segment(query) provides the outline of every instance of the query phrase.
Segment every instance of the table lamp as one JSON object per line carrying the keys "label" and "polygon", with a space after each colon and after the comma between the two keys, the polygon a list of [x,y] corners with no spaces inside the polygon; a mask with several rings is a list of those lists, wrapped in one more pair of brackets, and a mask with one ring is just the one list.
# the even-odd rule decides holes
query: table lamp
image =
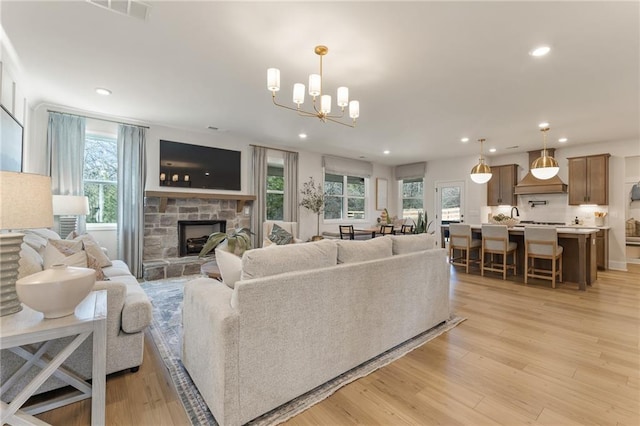
{"label": "table lamp", "polygon": [[87,215],[89,212],[89,208],[88,197],[84,196],[62,195],[53,195],[53,215],[59,216],[59,234],[63,239],[72,232],[76,230],[77,220],[77,215]]}
{"label": "table lamp", "polygon": [[21,245],[25,234],[8,232],[14,230],[49,227],[53,225],[52,197],[51,192],[51,177],[34,174],[0,171],[0,232],[0,275],[0,316],[16,313],[22,309],[15,287],[18,273]]}

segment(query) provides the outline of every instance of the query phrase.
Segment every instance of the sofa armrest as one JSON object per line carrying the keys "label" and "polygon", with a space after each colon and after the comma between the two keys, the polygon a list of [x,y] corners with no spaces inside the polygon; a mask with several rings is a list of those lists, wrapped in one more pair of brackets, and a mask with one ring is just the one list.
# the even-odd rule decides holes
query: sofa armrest
{"label": "sofa armrest", "polygon": [[112,281],[97,281],[92,289],[96,291],[103,290],[107,290],[107,339],[117,337],[121,328],[121,315],[125,302],[127,291],[127,286],[123,283]]}
{"label": "sofa armrest", "polygon": [[239,316],[237,311],[231,307],[231,297],[233,290],[218,281],[207,278],[199,278],[185,284],[183,308],[183,336],[182,361],[219,424],[239,424],[240,413],[239,398],[239,352],[238,348],[239,332]]}
{"label": "sofa armrest", "polygon": [[153,314],[152,305],[147,295],[139,284],[129,284],[127,287],[127,293],[122,312],[122,330],[127,333],[136,333],[141,331],[150,325],[153,318]]}

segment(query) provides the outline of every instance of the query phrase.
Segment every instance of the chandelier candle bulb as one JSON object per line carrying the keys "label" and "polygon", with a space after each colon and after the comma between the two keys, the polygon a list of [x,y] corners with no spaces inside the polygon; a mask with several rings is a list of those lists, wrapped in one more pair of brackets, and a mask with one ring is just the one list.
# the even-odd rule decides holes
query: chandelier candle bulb
{"label": "chandelier candle bulb", "polygon": [[269,90],[273,92],[279,91],[280,89],[280,70],[276,68],[270,68],[268,69],[267,78],[267,85]]}
{"label": "chandelier candle bulb", "polygon": [[321,93],[321,76],[317,74],[311,74],[309,77],[309,95],[315,97],[320,95]]}
{"label": "chandelier candle bulb", "polygon": [[350,118],[354,119],[354,120],[358,118],[359,116],[359,101],[355,100],[349,102],[349,112]]}
{"label": "chandelier candle bulb", "polygon": [[293,93],[293,102],[299,105],[303,103],[304,103],[305,89],[305,88],[304,84],[299,83],[295,83],[297,84],[294,84]]}
{"label": "chandelier candle bulb", "polygon": [[349,95],[348,97],[349,92],[347,87],[339,87],[337,90],[337,105],[342,108],[346,107],[349,104],[348,99]]}
{"label": "chandelier candle bulb", "polygon": [[331,111],[331,96],[329,95],[322,95],[321,98],[321,112],[325,114],[329,114]]}

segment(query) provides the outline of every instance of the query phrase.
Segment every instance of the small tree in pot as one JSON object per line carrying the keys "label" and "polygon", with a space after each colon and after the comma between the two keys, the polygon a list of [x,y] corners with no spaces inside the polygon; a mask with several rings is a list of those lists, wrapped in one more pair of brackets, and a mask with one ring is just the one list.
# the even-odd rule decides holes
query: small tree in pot
{"label": "small tree in pot", "polygon": [[302,196],[302,200],[299,205],[309,210],[317,215],[317,234],[311,239],[314,240],[322,239],[319,229],[320,221],[320,213],[324,211],[325,195],[322,183],[316,184],[312,176],[308,181],[304,183],[300,192]]}

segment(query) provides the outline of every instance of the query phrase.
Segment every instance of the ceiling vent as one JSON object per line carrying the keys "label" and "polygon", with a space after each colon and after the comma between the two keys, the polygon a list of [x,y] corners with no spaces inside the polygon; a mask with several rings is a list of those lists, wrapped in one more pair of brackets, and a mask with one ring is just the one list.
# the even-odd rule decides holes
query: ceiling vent
{"label": "ceiling vent", "polygon": [[106,9],[116,13],[128,16],[142,20],[146,20],[148,16],[151,6],[142,2],[134,0],[85,0],[89,3],[104,9]]}

